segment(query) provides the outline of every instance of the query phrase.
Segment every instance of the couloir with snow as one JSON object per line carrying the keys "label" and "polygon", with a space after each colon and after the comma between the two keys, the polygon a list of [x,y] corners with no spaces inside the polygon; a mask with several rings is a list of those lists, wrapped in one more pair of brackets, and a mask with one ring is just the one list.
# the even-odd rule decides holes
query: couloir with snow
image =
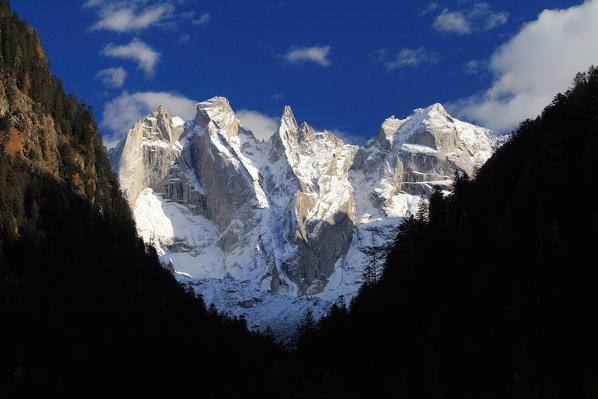
{"label": "couloir with snow", "polygon": [[341,296],[347,301],[356,294],[362,282],[362,274],[372,252],[391,242],[406,212],[416,213],[421,196],[426,197],[436,184],[448,188],[455,171],[471,173],[488,159],[505,138],[496,132],[452,118],[439,103],[416,111],[405,119],[389,118],[382,124],[379,134],[360,146],[347,144],[328,131],[316,131],[305,122],[299,127],[290,108],[285,107],[278,129],[267,141],[259,140],[238,119],[225,98],[217,97],[198,104],[195,120],[185,121],[161,107],[136,123],[123,140],[108,155],[133,212],[138,231],[145,242],[155,247],[164,264],[173,267],[178,279],[203,295],[205,302],[232,316],[245,316],[250,328],[264,330],[269,326],[283,339],[290,337],[307,308],[318,318]]}

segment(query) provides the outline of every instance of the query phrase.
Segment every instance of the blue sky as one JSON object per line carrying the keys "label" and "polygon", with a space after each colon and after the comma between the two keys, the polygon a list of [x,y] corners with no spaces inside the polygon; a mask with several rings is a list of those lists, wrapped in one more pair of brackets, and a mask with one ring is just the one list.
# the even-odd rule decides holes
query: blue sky
{"label": "blue sky", "polygon": [[112,144],[124,135],[133,122],[161,103],[187,119],[193,117],[193,104],[217,95],[227,97],[243,122],[264,138],[273,131],[285,105],[291,105],[298,121],[306,121],[318,129],[328,129],[357,144],[376,134],[382,121],[389,116],[406,117],[413,109],[441,101],[456,117],[507,132],[525,117],[534,117],[558,91],[566,90],[576,72],[598,62],[598,0],[490,1],[457,0],[424,2],[390,1],[289,1],[171,0],[64,0],[58,1],[12,0],[12,7],[38,30],[55,73],[64,80],[66,89],[92,105],[107,143]]}

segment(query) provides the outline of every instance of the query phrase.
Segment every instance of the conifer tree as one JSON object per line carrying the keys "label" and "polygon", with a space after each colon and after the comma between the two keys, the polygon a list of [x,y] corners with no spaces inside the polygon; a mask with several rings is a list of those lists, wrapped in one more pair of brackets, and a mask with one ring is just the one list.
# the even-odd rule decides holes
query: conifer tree
{"label": "conifer tree", "polygon": [[425,198],[424,196],[421,196],[419,201],[418,204],[418,210],[416,216],[419,221],[426,221],[428,216],[428,203]]}

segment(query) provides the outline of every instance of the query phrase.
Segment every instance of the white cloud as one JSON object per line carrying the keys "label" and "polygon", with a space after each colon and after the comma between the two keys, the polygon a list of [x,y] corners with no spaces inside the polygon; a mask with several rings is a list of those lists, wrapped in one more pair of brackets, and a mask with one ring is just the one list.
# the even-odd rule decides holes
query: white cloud
{"label": "white cloud", "polygon": [[201,25],[206,24],[211,21],[211,17],[209,13],[203,13],[199,19],[200,20],[195,20],[194,19],[193,24],[197,25]]}
{"label": "white cloud", "polygon": [[177,6],[188,0],[169,0],[158,2],[153,2],[149,0],[89,0],[83,4],[82,8],[93,10],[97,15],[98,21],[88,29],[93,31],[104,30],[121,33],[126,32],[136,32],[153,27],[167,28],[177,30],[178,26],[183,22],[191,23],[197,25],[205,24],[209,22],[211,18],[209,13],[202,14],[199,19],[195,19],[195,11],[177,12]]}
{"label": "white cloud", "polygon": [[116,67],[112,68],[101,70],[95,75],[95,79],[100,79],[104,85],[113,88],[119,88],[123,86],[127,76],[127,72],[124,68],[120,67]]}
{"label": "white cloud", "polygon": [[384,63],[387,57],[388,51],[388,49],[384,48],[382,49],[378,49],[372,52],[370,55],[375,61],[380,63]]}
{"label": "white cloud", "polygon": [[160,22],[173,17],[174,6],[167,3],[160,5],[147,8],[137,14],[134,7],[117,8],[111,7],[103,7],[100,11],[100,20],[93,25],[90,30],[107,30],[117,32],[138,31],[147,28]]}
{"label": "white cloud", "polygon": [[290,49],[287,53],[282,56],[287,62],[296,64],[298,63],[313,62],[320,65],[325,66],[331,65],[331,61],[327,58],[331,48],[330,46],[315,46],[311,47],[295,48]]}
{"label": "white cloud", "polygon": [[202,14],[197,20],[195,16],[195,11],[187,11],[189,12],[184,12],[180,14],[180,18],[183,20],[189,21],[194,25],[203,25],[209,23],[211,20],[211,15],[207,12]]}
{"label": "white cloud", "polygon": [[490,68],[496,79],[489,89],[477,95],[452,104],[458,115],[469,118],[491,128],[505,130],[513,128],[524,119],[537,116],[545,106],[549,104],[555,95],[568,89],[576,73],[587,69],[591,64],[598,65],[598,1],[594,0],[563,10],[544,10],[537,19],[524,25],[520,32],[496,50],[490,60]]}
{"label": "white cloud", "polygon": [[486,26],[485,24],[484,30],[491,30],[499,26],[506,24],[510,15],[506,12],[499,12],[501,13],[496,13],[489,16],[486,21]]}
{"label": "white cloud", "polygon": [[509,17],[508,13],[504,11],[494,11],[488,3],[482,2],[475,2],[470,8],[457,11],[450,11],[446,8],[435,18],[432,27],[438,31],[444,33],[469,34],[478,31],[484,31],[493,29],[506,23]]}
{"label": "white cloud", "polygon": [[99,6],[105,3],[105,1],[103,0],[87,0],[82,6],[82,8],[89,8]]}
{"label": "white cloud", "polygon": [[390,59],[387,58],[388,49],[383,49],[377,50],[374,54],[376,61],[383,63],[386,69],[390,71],[406,67],[414,67],[424,63],[434,64],[438,63],[440,57],[438,53],[433,52],[429,52],[422,47],[415,49],[404,48],[398,51],[396,55]]}
{"label": "white cloud", "polygon": [[256,138],[266,140],[270,138],[275,133],[278,128],[279,122],[279,118],[272,117],[255,111],[242,109],[236,112],[237,117],[245,127],[251,130]]}
{"label": "white cloud", "polygon": [[453,33],[464,34],[471,33],[471,27],[469,22],[465,16],[462,12],[449,12],[446,8],[441,14],[436,17],[433,24],[433,28],[441,32],[449,32]]}
{"label": "white cloud", "polygon": [[139,92],[131,94],[125,92],[106,104],[103,111],[101,126],[109,131],[104,136],[104,141],[108,147],[117,143],[122,139],[135,122],[147,115],[161,105],[170,110],[173,115],[181,117],[186,120],[194,119],[196,112],[196,106],[197,102],[178,94],[169,92]]}
{"label": "white cloud", "polygon": [[439,5],[435,2],[432,2],[427,5],[427,7],[419,14],[422,16],[423,16],[434,11],[438,9]]}
{"label": "white cloud", "polygon": [[150,47],[139,39],[135,38],[128,45],[116,45],[112,43],[108,44],[102,51],[102,54],[106,56],[136,61],[139,69],[143,70],[148,77],[151,77],[155,75],[155,67],[161,56],[161,54]]}

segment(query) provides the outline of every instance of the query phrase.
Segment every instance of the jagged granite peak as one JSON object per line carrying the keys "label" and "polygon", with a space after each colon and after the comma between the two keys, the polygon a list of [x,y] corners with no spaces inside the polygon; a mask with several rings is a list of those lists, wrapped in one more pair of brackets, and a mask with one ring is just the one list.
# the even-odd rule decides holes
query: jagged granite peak
{"label": "jagged granite peak", "polygon": [[228,100],[223,97],[214,97],[206,101],[197,104],[197,113],[195,119],[195,125],[205,128],[211,121],[217,129],[220,129],[228,135],[232,137],[238,135],[239,124]]}
{"label": "jagged granite peak", "polygon": [[115,170],[130,205],[134,204],[142,190],[162,180],[166,175],[170,167],[182,149],[178,143],[185,127],[185,122],[179,117],[173,117],[168,110],[161,106],[139,121],[137,121],[126,137],[109,155],[112,166],[119,165]]}
{"label": "jagged granite peak", "polygon": [[297,152],[298,144],[299,128],[296,120],[290,106],[285,106],[279,124],[278,128],[274,135],[270,138],[271,144],[271,150],[269,154],[271,161],[276,162],[281,156],[286,158],[291,166],[292,167],[298,164]]}
{"label": "jagged granite peak", "polygon": [[300,127],[299,132],[298,140],[299,142],[312,141],[315,139],[316,132],[315,131],[307,122],[303,122]]}
{"label": "jagged granite peak", "polygon": [[[290,106],[286,105],[284,108],[280,124],[284,130],[294,132],[298,132],[298,125],[292,110]],[[281,130],[279,127],[279,131]]]}
{"label": "jagged granite peak", "polygon": [[382,246],[392,241],[397,226],[407,212],[416,212],[421,196],[426,196],[435,184],[448,186],[455,170],[470,173],[488,158],[502,139],[500,134],[453,119],[440,104],[416,110],[405,119],[389,118],[383,122],[379,134],[362,146],[348,145],[327,130],[318,131],[305,122],[299,126],[290,107],[284,108],[277,131],[266,141],[260,141],[238,120],[227,99],[216,96],[197,105],[196,119],[186,125],[161,107],[139,122],[111,153],[111,161],[133,210],[139,232],[145,241],[155,246],[166,264],[172,263],[180,280],[193,285],[204,297],[207,303],[213,303],[222,311],[245,316],[252,328],[264,328],[269,325],[281,335],[290,334],[306,308],[319,317],[342,294],[348,299],[358,291],[369,248]]}

